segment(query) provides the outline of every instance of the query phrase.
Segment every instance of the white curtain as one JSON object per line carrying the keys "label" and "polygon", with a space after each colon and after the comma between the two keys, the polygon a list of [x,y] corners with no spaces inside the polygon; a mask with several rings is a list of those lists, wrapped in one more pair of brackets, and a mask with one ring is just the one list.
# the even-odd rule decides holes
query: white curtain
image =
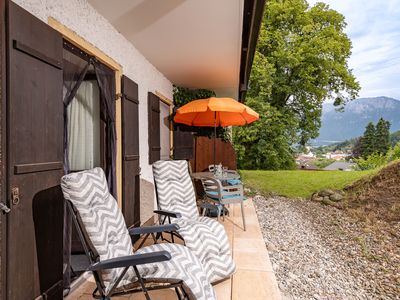
{"label": "white curtain", "polygon": [[96,81],[83,81],[79,88],[75,97],[68,107],[68,153],[70,170],[75,171],[89,169],[95,167],[100,166],[100,98],[98,85]]}

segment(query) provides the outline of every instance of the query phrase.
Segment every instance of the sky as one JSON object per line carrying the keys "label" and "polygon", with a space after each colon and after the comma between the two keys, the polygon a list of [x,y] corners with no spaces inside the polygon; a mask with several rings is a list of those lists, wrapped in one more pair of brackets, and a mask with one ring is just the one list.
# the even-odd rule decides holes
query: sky
{"label": "sky", "polygon": [[352,41],[353,46],[352,55],[349,61],[349,65],[361,85],[360,97],[388,96],[400,100],[400,0],[307,0],[312,5],[318,2],[323,2],[344,15],[347,24],[346,32]]}

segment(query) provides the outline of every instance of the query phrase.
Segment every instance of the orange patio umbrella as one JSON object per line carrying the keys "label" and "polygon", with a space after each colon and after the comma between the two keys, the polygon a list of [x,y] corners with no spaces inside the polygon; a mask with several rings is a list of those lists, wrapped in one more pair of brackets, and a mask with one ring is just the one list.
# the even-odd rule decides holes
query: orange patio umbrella
{"label": "orange patio umbrella", "polygon": [[174,118],[174,122],[185,124],[191,126],[200,126],[209,127],[214,126],[214,163],[215,165],[216,156],[216,127],[219,126],[223,127],[239,125],[245,125],[253,122],[259,119],[259,114],[247,106],[231,98],[221,98],[211,97],[211,98],[195,100],[188,103],[178,109]]}

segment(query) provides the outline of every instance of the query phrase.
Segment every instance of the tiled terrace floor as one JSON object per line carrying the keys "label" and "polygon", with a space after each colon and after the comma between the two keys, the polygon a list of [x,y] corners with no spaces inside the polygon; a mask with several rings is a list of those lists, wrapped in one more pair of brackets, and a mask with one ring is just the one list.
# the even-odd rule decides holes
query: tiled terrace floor
{"label": "tiled terrace floor", "polygon": [[[277,283],[262,235],[254,207],[251,198],[245,202],[245,211],[247,226],[247,231],[243,231],[240,211],[240,207],[238,204],[230,206],[231,216],[225,219],[224,224],[232,246],[233,256],[237,266],[237,270],[231,279],[221,282],[214,286],[218,300],[277,300],[281,298]],[[95,285],[91,276],[86,282],[70,294],[66,299],[71,300],[75,299],[86,300],[93,299],[91,295]],[[149,292],[153,300],[165,300],[176,299],[176,294],[171,290]],[[129,295],[111,298],[118,300],[141,300],[146,298],[141,294]]]}

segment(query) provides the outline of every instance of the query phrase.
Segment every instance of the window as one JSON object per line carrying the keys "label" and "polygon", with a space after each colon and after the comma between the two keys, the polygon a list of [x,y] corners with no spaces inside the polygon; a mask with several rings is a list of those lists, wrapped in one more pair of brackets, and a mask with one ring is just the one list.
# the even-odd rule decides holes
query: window
{"label": "window", "polygon": [[65,120],[64,125],[64,169],[66,173],[98,167],[102,167],[105,171],[111,193],[115,196],[116,190],[115,165],[116,160],[115,109],[115,72],[100,62],[94,57],[66,41],[64,41],[63,61],[64,93]]}
{"label": "window", "polygon": [[[105,172],[109,189],[112,195],[116,197],[116,179],[115,175],[116,157],[115,102],[115,83],[116,75],[114,71],[97,60],[97,58],[88,54],[64,39],[63,64],[63,85],[64,125],[63,148],[64,154],[64,169],[66,173],[88,169],[95,167],[102,167]],[[64,222],[64,248],[72,252],[64,251],[64,284],[69,285],[69,282],[86,270],[87,266],[82,258],[84,251],[75,228],[71,223],[71,219],[66,215]]]}

